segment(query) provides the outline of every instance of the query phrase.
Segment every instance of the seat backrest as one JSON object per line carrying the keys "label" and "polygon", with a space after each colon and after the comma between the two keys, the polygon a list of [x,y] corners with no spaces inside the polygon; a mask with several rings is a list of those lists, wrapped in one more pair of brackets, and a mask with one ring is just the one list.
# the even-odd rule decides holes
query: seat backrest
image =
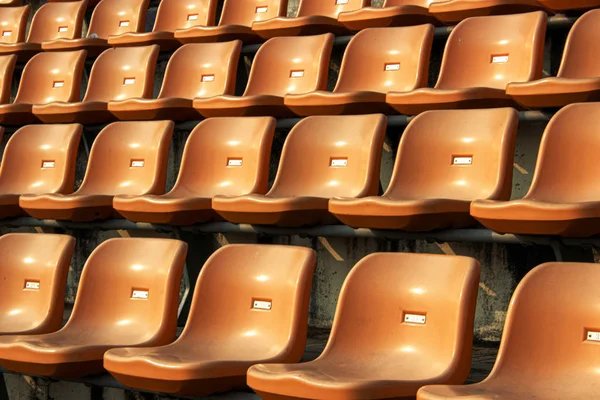
{"label": "seat backrest", "polygon": [[435,88],[442,89],[460,89],[472,87],[486,87],[504,90],[509,82],[525,82],[541,78],[542,72],[544,45],[547,21],[547,14],[541,11],[522,14],[468,18],[459,23],[451,33],[445,48],[439,78]]}
{"label": "seat backrest", "polygon": [[571,29],[566,42],[563,57],[559,71],[557,76],[565,78],[595,78],[600,77],[600,66],[596,56],[600,51],[600,31],[598,28],[600,25],[600,10],[596,9],[586,13],[578,19]]}
{"label": "seat backrest", "polygon": [[80,89],[83,69],[85,64],[86,54],[85,50],[58,52],[50,52],[40,53],[31,58],[24,68],[19,87],[14,103],[35,104],[46,104],[52,102],[78,102],[80,98]]}
{"label": "seat backrest", "polygon": [[[342,287],[329,340],[321,357],[335,356],[344,359],[376,359],[381,362],[383,356],[399,365],[411,365],[414,370],[413,375],[425,379],[435,376],[447,376],[449,382],[462,383],[466,379],[471,368],[471,355],[475,310],[480,274],[480,263],[471,257],[404,253],[375,253],[365,257],[351,270]],[[394,364],[383,361],[392,369]]]}
{"label": "seat backrest", "polygon": [[344,55],[337,84],[333,92],[372,91],[386,93],[391,91],[404,92],[427,86],[430,54],[433,40],[434,30],[432,25],[427,24],[413,27],[405,27],[366,29],[358,33],[350,42]]}
{"label": "seat backrest", "polygon": [[476,110],[445,110],[429,111],[419,115],[410,122],[401,139],[391,182],[385,195],[395,199],[411,200],[440,198],[472,201],[478,199],[509,200],[512,189],[512,176],[519,115],[517,111],[511,108]]}
{"label": "seat backrest", "polygon": [[288,0],[224,0],[219,26],[230,25],[251,26],[253,22],[266,20],[287,15]]}
{"label": "seat backrest", "polygon": [[347,116],[314,116],[303,119],[292,130],[285,141],[276,178],[269,194],[276,197],[312,196],[325,198],[340,197],[360,197],[376,195],[378,191],[381,154],[388,119],[379,113],[373,115]]}
{"label": "seat backrest", "polygon": [[576,376],[584,382],[597,382],[598,371],[597,362],[600,358],[600,315],[598,311],[598,297],[600,277],[600,267],[595,263],[546,263],[535,268],[526,275],[515,290],[509,306],[498,356],[490,377],[518,375],[518,382],[539,382],[542,376],[561,386],[572,383],[572,377]]}
{"label": "seat backrest", "polygon": [[218,0],[162,0],[159,5],[153,31],[158,32],[173,32],[178,29],[184,29],[196,26],[215,26],[216,11]]}
{"label": "seat backrest", "polygon": [[176,322],[180,283],[187,252],[187,243],[178,240],[146,238],[119,238],[105,241],[92,252],[84,266],[71,318],[63,329],[75,331],[83,331],[91,337],[103,337],[103,343],[127,345],[131,344],[162,345],[172,342],[176,333]]}
{"label": "seat backrest", "polygon": [[65,235],[18,233],[4,235],[0,237],[0,273],[3,278],[0,282],[0,334],[13,333],[46,333],[58,330],[62,324],[66,283],[71,259],[75,245],[75,238]]}
{"label": "seat backrest", "polygon": [[268,186],[271,147],[275,130],[275,119],[268,117],[247,118],[211,118],[203,121],[191,132],[185,147],[178,179],[172,191],[192,193],[197,196],[210,198],[218,195],[239,196],[252,193],[266,193]]}
{"label": "seat backrest", "polygon": [[17,43],[21,43],[25,41],[26,30],[29,16],[32,8],[28,5],[17,7],[4,7],[0,8],[0,43],[12,44]]}
{"label": "seat backrest", "polygon": [[14,71],[17,61],[17,55],[5,55],[0,57],[0,104],[6,104],[10,102],[11,93],[12,85],[12,80]]}
{"label": "seat backrest", "polygon": [[98,101],[105,102],[122,100],[132,98],[152,98],[156,64],[159,51],[159,45],[150,45],[152,46],[117,48],[105,50],[95,61],[91,71],[87,89],[83,101]]}
{"label": "seat backrest", "polygon": [[384,0],[383,5],[384,8],[387,7],[401,6],[408,5],[412,5],[419,6],[424,8],[428,8],[430,4],[435,2],[439,2],[441,0]]}
{"label": "seat backrest", "polygon": [[309,300],[316,261],[316,255],[312,249],[292,246],[244,244],[226,246],[216,251],[204,265],[198,278],[188,321],[180,339],[211,345],[211,350],[218,351],[222,359],[263,359],[276,358],[281,362],[298,362],[303,355],[305,348]]}
{"label": "seat backrest", "polygon": [[78,148],[82,130],[82,126],[78,124],[55,125],[50,124],[46,125],[31,125],[22,127],[12,135],[5,148],[0,170],[0,194],[34,194],[57,193],[72,193],[74,189],[75,171]]}
{"label": "seat backrest", "polygon": [[90,22],[88,31],[88,35],[95,34],[102,39],[106,39],[110,36],[130,32],[143,32],[145,28],[146,16],[150,0],[102,0],[94,9]]}
{"label": "seat backrest", "polygon": [[174,126],[173,121],[148,121],[144,122],[116,122],[107,126],[99,133],[92,146],[85,176],[81,186],[75,194],[130,195],[161,194],[165,191],[168,154]]}
{"label": "seat backrest", "polygon": [[595,154],[595,149],[600,149],[600,136],[597,128],[600,123],[600,103],[579,103],[566,106],[555,114],[547,126],[542,138],[535,171],[531,186],[525,198],[562,203],[577,202],[597,201],[600,196],[600,187],[594,183],[600,172],[600,165]]}
{"label": "seat backrest", "polygon": [[315,36],[295,37],[279,37],[268,40],[258,51],[252,65],[247,86],[244,95],[270,95],[283,96],[287,94],[299,94],[326,89],[334,35],[329,34]]}
{"label": "seat backrest", "polygon": [[187,44],[175,51],[169,61],[158,98],[180,98],[193,99],[197,97],[206,98],[221,95],[233,95],[235,91],[238,63],[242,45],[241,41],[237,40],[229,42],[217,43]]}
{"label": "seat backrest", "polygon": [[35,14],[32,20],[27,41],[34,43],[40,43],[57,39],[73,39],[81,37],[83,21],[87,7],[87,0],[80,1],[58,2],[52,2],[42,5]]}
{"label": "seat backrest", "polygon": [[297,16],[300,17],[316,15],[325,16],[337,19],[339,13],[344,12],[354,11],[364,7],[370,6],[372,0],[300,0]]}

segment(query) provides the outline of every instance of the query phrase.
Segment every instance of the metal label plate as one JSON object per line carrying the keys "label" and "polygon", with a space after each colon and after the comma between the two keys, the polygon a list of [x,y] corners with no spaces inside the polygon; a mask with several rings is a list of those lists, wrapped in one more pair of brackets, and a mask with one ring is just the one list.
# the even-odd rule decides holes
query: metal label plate
{"label": "metal label plate", "polygon": [[268,301],[263,301],[255,300],[253,303],[253,307],[254,309],[265,310],[271,310],[272,308],[272,302]]}
{"label": "metal label plate", "polygon": [[453,165],[472,165],[473,161],[473,158],[471,157],[453,157]]}
{"label": "metal label plate", "polygon": [[199,15],[197,14],[189,14],[187,20],[190,21],[194,21],[199,19]]}
{"label": "metal label plate", "polygon": [[588,331],[587,336],[587,340],[590,341],[596,342],[600,342],[600,332]]}
{"label": "metal label plate", "polygon": [[241,167],[243,164],[243,159],[239,158],[232,158],[228,159],[228,166],[231,167]]}
{"label": "metal label plate", "polygon": [[135,82],[135,78],[124,78],[124,83],[122,84],[127,85],[133,85]]}
{"label": "metal label plate", "polygon": [[345,158],[332,158],[330,162],[330,166],[333,167],[346,167],[348,163],[348,160]]}
{"label": "metal label plate", "polygon": [[304,77],[304,70],[292,70],[290,73],[290,77],[293,78],[300,78]]}
{"label": "metal label plate", "polygon": [[258,6],[260,7],[256,7],[256,11],[257,15],[259,13],[266,13],[268,10],[268,6]]}
{"label": "metal label plate", "polygon": [[25,284],[25,289],[32,290],[39,290],[40,288],[40,282],[38,281],[26,281]]}
{"label": "metal label plate", "polygon": [[209,75],[203,75],[202,78],[202,82],[214,82],[215,78],[215,75],[213,74]]}
{"label": "metal label plate", "polygon": [[120,27],[128,27],[130,23],[128,20],[126,21],[120,21],[119,26]]}
{"label": "metal label plate", "polygon": [[3,31],[2,34],[2,36],[7,37],[13,36],[12,35],[12,31]]}
{"label": "metal label plate", "polygon": [[146,300],[149,298],[149,291],[147,290],[134,290],[133,289],[131,298],[133,299],[137,299]]}
{"label": "metal label plate", "polygon": [[496,55],[492,56],[492,63],[507,63],[509,60],[509,55]]}
{"label": "metal label plate", "polygon": [[55,161],[43,161],[42,164],[42,168],[55,168]]}
{"label": "metal label plate", "polygon": [[405,314],[404,318],[404,322],[408,323],[419,324],[425,324],[426,322],[426,317],[425,315],[411,314]]}
{"label": "metal label plate", "polygon": [[144,167],[145,163],[144,160],[132,160],[130,166],[133,167],[139,168],[140,167]]}
{"label": "metal label plate", "polygon": [[63,88],[65,86],[65,82],[63,81],[54,81],[53,84],[53,88]]}
{"label": "metal label plate", "polygon": [[400,63],[389,63],[385,64],[385,71],[399,71],[400,69]]}
{"label": "metal label plate", "polygon": [[58,32],[61,33],[63,33],[68,31],[68,27],[66,26],[61,26],[58,28]]}

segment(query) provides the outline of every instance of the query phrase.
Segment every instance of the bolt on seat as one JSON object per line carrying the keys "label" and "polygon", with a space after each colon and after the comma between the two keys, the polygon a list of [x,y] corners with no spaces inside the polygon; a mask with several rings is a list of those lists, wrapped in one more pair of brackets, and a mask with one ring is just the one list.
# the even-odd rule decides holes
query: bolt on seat
{"label": "bolt on seat", "polygon": [[217,195],[239,196],[250,194],[263,194],[267,192],[268,186],[271,147],[275,130],[275,119],[271,117],[250,117],[246,118],[214,118],[203,121],[192,131],[187,141],[177,182],[170,192],[161,196],[154,195],[136,196],[115,196],[113,203],[114,209],[125,218],[137,222],[178,225],[188,225],[220,219],[212,207],[212,198]]}
{"label": "bolt on seat", "polygon": [[66,325],[58,332],[41,335],[14,335],[0,337],[0,366],[19,373],[63,379],[78,378],[103,372],[103,356],[107,350],[119,347],[144,346],[162,346],[175,340],[177,324],[177,312],[180,283],[187,252],[187,243],[178,240],[141,238],[109,239],[98,246],[89,257],[84,266],[72,314]]}
{"label": "bolt on seat", "polygon": [[152,46],[108,49],[97,58],[92,68],[85,96],[81,102],[74,102],[56,101],[33,107],[33,113],[38,119],[46,123],[78,122],[84,124],[92,124],[112,121],[116,118],[109,112],[108,107],[110,101],[138,98],[151,99],[153,92],[154,76],[159,49],[157,45]]}
{"label": "bolt on seat", "polygon": [[[516,289],[509,306],[499,351],[493,370],[483,382],[462,386],[427,386],[418,391],[417,400],[444,400],[448,399],[481,400],[497,399],[510,400],[524,399],[533,400],[559,399],[564,400],[594,399],[600,391],[600,384],[595,366],[600,356],[600,328],[600,317],[597,311],[600,271],[599,265],[591,263],[546,263],[535,268],[525,276]],[[574,376],[578,383],[574,384]]]}
{"label": "bolt on seat", "polygon": [[63,319],[64,300],[70,263],[75,245],[75,238],[67,235],[19,233],[12,233],[0,236],[0,272],[3,278],[0,282],[0,336],[15,334],[23,335],[48,333],[56,331],[61,327]]}
{"label": "bolt on seat", "polygon": [[176,121],[200,119],[200,115],[193,107],[194,98],[209,98],[221,95],[234,95],[238,64],[242,43],[238,40],[233,42],[197,44],[187,44],[175,51],[168,63],[160,92],[157,99],[131,98],[123,100],[109,101],[108,108],[111,114],[121,120],[141,120],[168,119]]}
{"label": "bolt on seat", "polygon": [[263,399],[413,399],[419,388],[426,384],[448,382],[463,383],[468,377],[471,367],[473,328],[480,273],[479,263],[470,257],[401,253],[375,253],[364,258],[351,270],[342,287],[329,340],[322,354],[312,362],[296,364],[258,364],[248,370],[248,384]]}
{"label": "bolt on seat", "polygon": [[31,125],[23,127],[16,131],[9,140],[5,148],[0,169],[0,218],[18,217],[25,214],[19,205],[19,199],[22,194],[67,193],[72,191],[74,187],[76,161],[82,126],[77,124],[69,125]]}
{"label": "bolt on seat", "polygon": [[43,43],[41,48],[45,51],[54,51],[75,50],[84,49],[88,51],[88,56],[95,57],[111,46],[108,43],[108,38],[113,35],[117,35],[129,32],[143,32],[145,28],[146,16],[150,0],[101,0],[94,9],[91,18],[86,38],[59,39]]}
{"label": "bolt on seat", "polygon": [[505,92],[507,85],[512,82],[527,82],[542,78],[542,66],[547,17],[543,11],[532,13],[498,16],[468,18],[457,25],[450,34],[444,53],[439,77],[435,88],[422,88],[407,92],[388,92],[386,101],[401,114],[415,115],[427,110],[509,107],[517,106]]}
{"label": "bolt on seat", "polygon": [[518,112],[512,108],[476,110],[445,110],[425,112],[412,120],[402,136],[391,182],[386,192],[380,197],[368,197],[355,199],[333,198],[329,204],[329,211],[344,224],[357,228],[394,229],[409,231],[426,231],[451,228],[462,228],[477,224],[470,214],[470,203],[475,199],[509,200],[512,189],[512,173],[518,123]]}
{"label": "bolt on seat", "polygon": [[549,77],[527,83],[511,83],[507,86],[506,93],[522,106],[533,109],[548,108],[559,108],[572,103],[600,100],[600,65],[598,65],[596,54],[600,51],[600,10],[592,10],[580,17],[574,25],[568,35],[560,68],[556,77]]}
{"label": "bolt on seat", "polygon": [[304,353],[306,342],[309,300],[316,261],[315,250],[293,246],[245,244],[225,246],[214,253],[205,264],[199,275],[188,321],[180,337],[172,344],[163,347],[114,349],[105,353],[104,366],[118,381],[133,388],[186,396],[201,396],[246,387],[246,372],[252,364],[275,362],[298,362]]}
{"label": "bolt on seat", "polygon": [[433,25],[421,25],[413,27],[367,29],[356,34],[351,40],[344,55],[337,84],[332,93],[322,90],[301,94],[287,94],[284,100],[286,106],[299,116],[383,113],[390,114],[393,110],[386,102],[386,93],[390,91],[408,91],[427,86],[429,61],[434,33]]}
{"label": "bolt on seat", "polygon": [[162,0],[158,7],[155,23],[152,32],[130,32],[108,37],[108,44],[113,47],[132,46],[143,46],[155,44],[159,45],[162,51],[171,51],[180,46],[180,42],[175,38],[175,30],[180,29],[187,29],[196,26],[211,26],[215,25],[216,11],[218,0]]}
{"label": "bolt on seat", "polygon": [[309,117],[299,122],[288,135],[284,144],[278,171],[271,190],[265,195],[255,194],[240,196],[214,196],[213,207],[225,220],[235,223],[242,223],[288,227],[336,223],[336,219],[327,211],[330,198],[339,196],[352,197],[376,196],[378,190],[381,155],[387,120],[383,114],[355,116],[323,116]]}
{"label": "bolt on seat", "polygon": [[554,235],[572,237],[585,237],[600,234],[600,194],[594,183],[596,174],[600,172],[594,149],[599,147],[597,128],[600,123],[600,103],[579,103],[567,106],[559,111],[551,120],[543,135],[534,176],[530,189],[523,199],[508,201],[480,200],[471,204],[471,215],[488,228],[501,233],[541,235]]}
{"label": "bolt on seat", "polygon": [[85,177],[79,189],[71,194],[48,194],[21,196],[20,203],[22,208],[34,218],[86,222],[105,219],[118,215],[113,209],[113,198],[117,195],[130,195],[163,194],[165,189],[168,153],[174,126],[173,121],[153,121],[151,122],[118,122],[110,124],[99,133],[91,149]]}
{"label": "bolt on seat", "polygon": [[347,11],[341,12],[338,16],[338,22],[342,24],[349,30],[355,32],[368,28],[385,27],[406,26],[426,24],[440,25],[439,21],[429,13],[429,4],[436,0],[384,0],[382,7],[369,7],[369,6],[352,11]]}
{"label": "bolt on seat", "polygon": [[18,91],[12,104],[0,104],[0,123],[7,125],[22,125],[39,122],[33,113],[33,105],[55,102],[73,102],[79,100],[81,80],[86,56],[86,50],[78,50],[80,51],[64,52],[40,53],[32,57],[23,70]]}
{"label": "bolt on seat", "polygon": [[334,36],[329,34],[315,36],[297,37],[286,37],[270,39],[259,49],[253,61],[246,89],[242,96],[222,95],[209,98],[195,98],[193,104],[194,108],[204,117],[240,116],[272,116],[277,117],[292,116],[293,114],[284,104],[284,95],[306,93],[326,89],[332,48]]}
{"label": "bolt on seat", "polygon": [[447,24],[455,24],[470,17],[504,15],[517,14],[538,11],[544,11],[551,13],[538,0],[446,0],[444,1],[435,1],[430,4],[429,9],[429,13],[441,21]]}
{"label": "bolt on seat", "polygon": [[562,12],[566,11],[575,10],[583,10],[592,9],[600,6],[600,0],[539,0],[539,2],[549,9]]}
{"label": "bolt on seat", "polygon": [[282,16],[261,21],[254,22],[251,29],[262,38],[267,39],[283,36],[296,36],[313,35],[327,33],[332,33],[336,35],[348,34],[349,32],[342,23],[338,22],[338,15],[343,12],[352,11],[369,6],[371,2],[370,0],[333,0],[329,1],[317,0],[299,0],[297,16],[293,18]]}
{"label": "bolt on seat", "polygon": [[175,32],[175,38],[183,44],[188,43],[197,43],[216,42],[236,40],[240,40],[245,43],[255,43],[262,40],[252,29],[253,22],[268,20],[272,18],[285,16],[287,14],[288,0],[224,0],[220,20],[218,26],[196,26],[185,29],[177,29]]}

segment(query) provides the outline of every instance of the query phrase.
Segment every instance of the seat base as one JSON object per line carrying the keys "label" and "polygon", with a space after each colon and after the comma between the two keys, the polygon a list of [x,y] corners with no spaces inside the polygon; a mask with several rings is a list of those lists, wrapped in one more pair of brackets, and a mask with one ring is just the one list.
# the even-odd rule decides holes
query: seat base
{"label": "seat base", "polygon": [[30,60],[33,56],[42,51],[42,45],[38,43],[34,43],[24,42],[25,43],[5,44],[0,44],[0,55],[9,55],[13,54],[17,55],[17,62],[26,62]]}
{"label": "seat base", "polygon": [[112,206],[77,207],[67,208],[33,208],[26,202],[21,204],[21,206],[26,213],[35,219],[44,220],[59,220],[78,222],[90,222],[98,220],[104,220],[116,217],[121,217],[113,210]]}
{"label": "seat base", "polygon": [[11,103],[13,104],[0,105],[0,124],[9,125],[23,125],[37,123],[40,121],[32,113],[32,104],[16,103]]}
{"label": "seat base", "polygon": [[162,120],[185,121],[200,119],[200,115],[193,107],[193,100],[180,98],[167,98],[163,99],[131,99],[109,103],[108,109],[113,116],[122,121],[153,120]]}
{"label": "seat base", "polygon": [[119,207],[118,213],[125,218],[130,221],[141,223],[162,224],[180,226],[188,226],[200,223],[204,223],[216,220],[222,220],[214,210],[191,210],[168,212],[159,211],[155,212],[140,212],[133,210],[125,210]]}
{"label": "seat base", "polygon": [[555,108],[560,108],[569,104],[575,103],[600,101],[600,78],[580,79],[552,78],[546,78],[541,80],[524,83],[512,83],[507,86],[506,93],[518,103],[524,107],[532,109]]}
{"label": "seat base", "polygon": [[[320,400],[316,397],[312,398],[304,397],[296,397],[292,396],[275,394],[262,391],[258,390],[254,390],[259,397],[264,400]],[[416,398],[413,396],[409,397],[386,397],[386,400],[413,400]]]}
{"label": "seat base", "polygon": [[450,1],[431,3],[429,10],[430,14],[442,22],[449,24],[457,23],[469,17],[487,16],[517,14],[538,11],[549,11],[535,0],[511,0],[507,1],[497,0],[479,0],[476,2],[465,0],[452,0]]}
{"label": "seat base", "polygon": [[115,121],[115,117],[108,110],[108,103],[100,102],[84,102],[80,103],[50,103],[46,105],[33,106],[33,114],[40,120],[45,123],[70,123],[93,124],[112,122]]}
{"label": "seat base", "polygon": [[505,220],[478,217],[477,220],[486,227],[496,232],[504,234],[535,235],[546,235],[568,237],[588,237],[600,234],[600,218],[589,218],[566,220],[545,221],[529,220],[514,220],[509,219]]}
{"label": "seat base", "polygon": [[368,92],[337,93],[318,91],[305,94],[297,95],[287,95],[285,98],[285,105],[294,113],[299,116],[328,115],[344,115],[373,114],[378,113],[391,114],[395,111],[385,101],[386,95],[382,93]]}
{"label": "seat base", "polygon": [[42,43],[42,51],[74,51],[83,49],[87,50],[87,57],[91,57],[91,58],[99,56],[102,52],[110,47],[106,39],[96,38],[82,38],[78,39],[59,39]]}
{"label": "seat base", "polygon": [[73,379],[80,378],[85,376],[99,374],[104,372],[102,360],[97,360],[77,362],[50,364],[43,364],[38,362],[34,363],[0,359],[0,365],[10,371],[29,375],[49,377],[60,379]]}
{"label": "seat base", "polygon": [[431,214],[419,214],[402,216],[386,215],[388,216],[380,215],[375,216],[371,215],[351,215],[335,214],[335,217],[343,223],[354,228],[361,228],[391,230],[401,230],[409,232],[425,232],[444,229],[458,229],[470,227],[477,224],[477,221],[467,213],[433,213]]}
{"label": "seat base", "polygon": [[336,35],[342,35],[350,33],[346,27],[333,18],[324,16],[313,15],[313,16],[298,17],[296,18],[278,17],[263,21],[254,23],[251,29],[263,39],[266,40],[276,37],[289,36],[302,36],[315,35],[327,33],[332,33]]}
{"label": "seat base", "polygon": [[172,51],[182,44],[174,37],[174,32],[153,32],[135,33],[131,32],[119,35],[111,36],[108,39],[109,46],[116,47],[133,47],[155,45],[160,45],[160,51]]}
{"label": "seat base", "polygon": [[259,95],[255,96],[218,96],[206,99],[194,98],[193,107],[197,112],[206,118],[219,117],[265,116],[282,117],[291,117],[295,115],[284,105],[284,99],[281,97],[266,95]]}
{"label": "seat base", "polygon": [[175,31],[174,36],[181,44],[194,43],[211,43],[237,40],[241,40],[244,44],[257,43],[261,41],[261,39],[250,27],[239,25],[224,25],[226,26],[207,27],[197,26],[186,29],[180,29]]}
{"label": "seat base", "polygon": [[326,210],[316,209],[318,210],[295,210],[275,212],[254,212],[232,211],[224,211],[218,210],[217,213],[226,220],[230,222],[240,224],[263,225],[271,225],[281,227],[298,227],[318,225],[336,224],[340,222],[331,214]]}
{"label": "seat base", "polygon": [[403,5],[383,8],[367,7],[353,11],[340,13],[337,20],[344,25],[349,30],[355,32],[368,28],[406,26],[420,25],[425,24],[442,25],[437,19],[430,15],[427,8],[413,5]]}

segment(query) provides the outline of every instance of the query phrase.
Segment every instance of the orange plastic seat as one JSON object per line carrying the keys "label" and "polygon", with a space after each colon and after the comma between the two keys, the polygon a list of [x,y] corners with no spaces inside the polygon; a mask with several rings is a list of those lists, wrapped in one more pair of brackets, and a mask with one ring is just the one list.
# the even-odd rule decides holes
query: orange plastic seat
{"label": "orange plastic seat", "polygon": [[468,377],[471,367],[473,327],[480,272],[479,263],[474,259],[467,257],[402,253],[376,253],[363,258],[350,272],[342,287],[329,340],[321,356],[312,362],[297,364],[258,364],[248,370],[248,384],[263,399],[412,399],[421,386],[433,383],[463,383]]}
{"label": "orange plastic seat", "polygon": [[471,204],[471,214],[485,226],[495,231],[502,233],[552,235],[586,237],[600,233],[600,194],[593,183],[600,170],[594,150],[600,143],[597,132],[597,127],[600,122],[600,103],[578,103],[563,108],[552,118],[543,135],[533,180],[528,193],[523,199],[510,201],[479,200]]}
{"label": "orange plastic seat", "polygon": [[448,24],[454,24],[471,17],[515,14],[546,10],[542,4],[536,0],[447,0],[445,1],[435,1],[430,4],[429,9],[429,13],[441,21]]}
{"label": "orange plastic seat", "polygon": [[546,263],[535,268],[520,282],[510,302],[499,352],[492,372],[483,382],[464,386],[427,386],[418,391],[418,400],[441,400],[445,399],[486,400],[494,399],[513,400],[521,399],[536,400],[558,399],[567,400],[595,399],[600,391],[600,383],[595,365],[600,357],[599,335],[600,317],[597,312],[598,284],[600,277],[600,269],[596,263]]}
{"label": "orange plastic seat", "polygon": [[120,347],[143,346],[162,346],[175,339],[178,302],[180,283],[187,251],[187,244],[178,240],[138,238],[108,239],[94,250],[84,266],[72,315],[66,325],[58,332],[41,335],[22,336],[18,335],[0,337],[0,365],[8,370],[20,373],[66,379],[86,376],[103,372],[103,354],[110,349]]}
{"label": "orange plastic seat", "polygon": [[[24,53],[22,57],[30,56],[40,49],[33,43],[25,43],[27,25],[31,9],[29,5],[14,7],[0,7],[0,24],[1,28],[0,43],[0,55],[16,54],[20,51]],[[29,48],[29,53],[25,55],[25,48]]]}
{"label": "orange plastic seat", "polygon": [[157,99],[129,98],[124,100],[108,102],[108,111],[120,120],[139,120],[168,119],[177,121],[200,119],[200,115],[193,107],[193,99],[197,97],[208,98],[221,95],[235,95],[235,89],[238,63],[242,45],[240,41],[221,43],[191,44],[183,46],[174,53],[168,63],[161,90]]}
{"label": "orange plastic seat", "polygon": [[369,6],[371,2],[370,0],[333,0],[329,1],[317,0],[300,0],[297,15],[294,19],[283,16],[252,23],[252,28],[261,38],[266,39],[282,36],[299,36],[320,34],[330,32],[337,35],[342,34],[347,34],[348,32],[344,25],[337,20],[339,14],[343,12],[352,11]]}
{"label": "orange plastic seat", "polygon": [[162,51],[167,51],[172,50],[179,46],[180,42],[175,37],[174,30],[181,29],[187,29],[196,26],[213,26],[215,23],[217,4],[218,0],[162,0],[159,4],[153,31],[140,33],[132,32],[125,33],[115,36],[108,37],[108,44],[115,47],[124,46],[141,46],[155,44],[159,45]]}
{"label": "orange plastic seat", "polygon": [[338,16],[338,22],[344,25],[348,30],[356,32],[368,28],[418,25],[425,24],[430,24],[439,25],[439,21],[429,14],[428,6],[435,0],[384,0],[382,8],[376,7],[365,7],[357,10],[341,12]]}
{"label": "orange plastic seat", "polygon": [[506,93],[522,106],[535,109],[542,108],[558,108],[573,103],[600,100],[600,69],[596,57],[596,51],[600,51],[600,10],[591,10],[578,19],[568,35],[561,66],[556,77],[550,77],[526,83],[511,83],[507,86]]}
{"label": "orange plastic seat", "polygon": [[38,219],[46,219],[80,221],[89,221],[105,219],[118,215],[113,209],[113,199],[117,194],[130,195],[163,194],[165,189],[168,153],[174,126],[173,121],[153,121],[151,122],[118,122],[110,124],[99,133],[92,147],[85,177],[79,189],[72,194],[50,194],[21,196],[20,205],[30,215]]}
{"label": "orange plastic seat", "polygon": [[104,356],[104,367],[122,383],[134,388],[180,395],[201,396],[245,387],[247,369],[254,364],[268,362],[298,362],[304,353],[306,341],[309,300],[316,260],[315,253],[312,249],[292,246],[264,245],[229,245],[215,252],[202,269],[197,282],[189,318],[182,334],[173,344],[156,348],[130,348],[109,350]]}
{"label": "orange plastic seat", "polygon": [[215,42],[237,40],[241,40],[245,43],[252,43],[260,41],[260,37],[252,29],[253,22],[268,20],[272,18],[284,16],[287,14],[287,6],[288,0],[224,0],[220,21],[218,26],[214,27],[210,26],[196,26],[185,29],[179,29],[175,31],[175,38],[182,43],[196,43]]}
{"label": "orange plastic seat", "polygon": [[67,277],[71,259],[75,245],[75,238],[65,235],[43,234],[14,233],[0,236],[0,270],[3,278],[0,282],[0,335],[21,334],[39,334],[53,332],[61,327],[63,319],[64,299]]}
{"label": "orange plastic seat", "polygon": [[116,196],[113,202],[114,209],[127,219],[138,222],[179,225],[190,225],[219,218],[212,208],[212,198],[217,195],[239,196],[249,194],[265,194],[268,188],[270,152],[275,129],[275,120],[270,117],[256,117],[252,118],[220,118],[208,119],[199,124],[191,133],[186,144],[178,180],[170,192],[161,196],[152,195],[138,196]]}
{"label": "orange plastic seat", "polygon": [[85,96],[81,102],[75,102],[55,101],[33,107],[33,113],[38,119],[46,123],[78,122],[84,124],[88,124],[108,122],[116,118],[108,110],[109,102],[115,100],[123,100],[131,98],[152,98],[154,80],[154,76],[159,49],[157,45],[152,46],[108,49],[97,58],[92,68]]}
{"label": "orange plastic seat", "polygon": [[378,190],[381,155],[387,120],[382,114],[356,116],[323,116],[309,117],[299,122],[288,135],[285,142],[277,175],[270,191],[265,195],[254,194],[236,197],[230,196],[214,196],[213,207],[222,217],[231,222],[292,227],[332,223],[337,222],[328,211],[329,200],[333,197],[361,197],[377,195]]}
{"label": "orange plastic seat", "polygon": [[550,9],[558,11],[579,10],[592,9],[600,6],[600,0],[538,0],[541,4]]}
{"label": "orange plastic seat", "polygon": [[360,32],[350,41],[343,59],[337,84],[333,92],[318,91],[301,94],[290,94],[285,96],[285,105],[299,116],[353,114],[384,113],[388,114],[394,111],[386,104],[386,92],[391,91],[410,91],[427,85],[429,61],[434,32],[432,24],[410,27],[368,29]]}
{"label": "orange plastic seat", "polygon": [[85,50],[69,52],[39,53],[28,62],[23,71],[18,91],[13,104],[0,104],[0,123],[7,125],[22,125],[37,122],[37,118],[32,113],[34,104],[41,104],[59,101],[70,102],[79,101],[81,80],[86,56]]}
{"label": "orange plastic seat", "polygon": [[19,206],[19,198],[21,194],[67,193],[72,191],[74,187],[76,160],[82,129],[81,125],[74,124],[70,125],[32,125],[21,128],[11,136],[5,148],[0,170],[0,218],[17,217],[23,215],[23,211]]}
{"label": "orange plastic seat", "polygon": [[277,117],[293,115],[284,103],[284,95],[289,94],[295,94],[306,93],[326,89],[332,48],[334,36],[329,34],[315,36],[274,38],[266,42],[258,51],[252,65],[246,89],[242,96],[222,95],[209,98],[195,98],[192,106],[204,117],[237,116],[272,116]]}
{"label": "orange plastic seat", "polygon": [[89,57],[96,57],[105,50],[111,47],[108,43],[109,36],[122,34],[129,32],[143,32],[145,28],[146,14],[148,10],[149,0],[101,0],[94,9],[90,22],[86,38],[60,39],[43,43],[41,48],[45,51],[57,51],[87,49]]}
{"label": "orange plastic seat", "polygon": [[0,105],[7,104],[10,102],[12,85],[13,75],[17,61],[17,55],[0,55]]}
{"label": "orange plastic seat", "polygon": [[475,199],[509,200],[512,189],[512,173],[519,114],[512,108],[480,110],[445,110],[425,112],[414,119],[406,129],[402,137],[390,186],[382,197],[368,197],[355,199],[333,198],[329,204],[329,211],[344,224],[358,228],[397,229],[411,231],[426,231],[449,228],[463,228],[475,224],[475,220],[470,216],[470,204]]}
{"label": "orange plastic seat", "polygon": [[402,114],[415,115],[427,110],[444,109],[486,108],[516,106],[514,102],[505,92],[507,85],[512,82],[528,82],[542,77],[542,66],[547,17],[543,11],[530,13],[501,16],[478,17],[469,18],[459,23],[451,33],[445,48],[440,74],[435,88],[423,88],[408,92],[389,92],[386,102]]}

